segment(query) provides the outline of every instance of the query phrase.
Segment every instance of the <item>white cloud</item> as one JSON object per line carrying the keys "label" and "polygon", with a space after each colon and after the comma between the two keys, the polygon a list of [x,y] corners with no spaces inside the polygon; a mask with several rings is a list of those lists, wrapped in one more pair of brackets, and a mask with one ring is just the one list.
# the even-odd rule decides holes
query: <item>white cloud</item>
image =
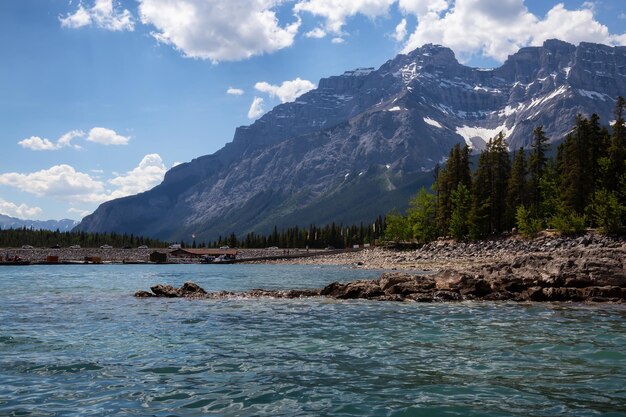
{"label": "white cloud", "polygon": [[25,204],[20,204],[19,206],[14,203],[5,200],[0,197],[0,214],[4,214],[12,217],[16,217],[22,219],[31,219],[35,218],[42,213],[42,209],[38,207],[30,207]]}
{"label": "white cloud", "polygon": [[396,26],[395,30],[394,39],[399,42],[403,41],[405,39],[407,32],[407,23],[406,19],[402,19],[400,23]]}
{"label": "white cloud", "polygon": [[[556,38],[575,44],[585,41],[614,45],[626,45],[626,33],[611,34],[606,26],[598,22],[594,17],[595,3],[585,1],[579,9],[567,10],[563,3],[558,3],[543,17],[537,16],[529,11],[524,0],[357,0],[348,1],[327,0],[300,0],[293,8],[298,13],[308,12],[325,20],[324,31],[338,35],[332,42],[342,42],[345,35],[342,31],[347,19],[358,14],[373,18],[387,14],[391,5],[396,5],[402,14],[415,16],[419,24],[404,45],[403,52],[408,52],[427,43],[441,44],[452,48],[463,62],[475,55],[481,55],[501,61],[524,46],[539,46],[547,39]],[[404,18],[396,28],[393,38],[402,42],[406,35],[406,21]]]}
{"label": "white cloud", "polygon": [[118,198],[143,192],[152,188],[160,183],[163,179],[166,172],[166,168],[159,154],[149,154],[144,156],[139,165],[132,170],[108,181],[109,183],[117,188],[111,193],[111,198]]}
{"label": "white cloud", "polygon": [[0,185],[10,186],[38,197],[44,197],[74,203],[78,202],[87,203],[101,203],[109,200],[143,192],[153,187],[162,181],[166,171],[165,166],[159,154],[147,154],[140,162],[138,166],[105,182],[79,171],[67,164],[55,165],[50,168],[31,173],[19,173],[13,172],[0,174]]}
{"label": "white cloud", "polygon": [[89,141],[98,143],[106,145],[124,145],[128,143],[130,139],[130,137],[121,136],[111,129],[100,127],[93,127],[89,132],[87,139]]}
{"label": "white cloud", "polygon": [[130,138],[118,134],[113,130],[100,127],[95,127],[90,130],[88,135],[81,130],[73,130],[64,134],[55,142],[36,136],[21,140],[17,143],[24,148],[38,151],[49,150],[57,150],[66,147],[72,147],[76,149],[82,149],[80,145],[71,143],[73,140],[79,138],[106,145],[118,145],[127,144]]}
{"label": "white cloud", "polygon": [[541,19],[530,12],[522,0],[504,0],[496,2],[489,0],[457,0],[448,4],[447,9],[425,9],[406,7],[405,11],[412,11],[418,14],[418,24],[415,31],[409,38],[402,52],[406,53],[426,43],[438,43],[452,48],[463,62],[467,60],[473,55],[479,54],[501,61],[522,47],[530,45],[537,46],[542,44],[546,39],[555,38],[575,44],[584,41],[608,44],[620,44],[625,42],[626,35],[611,35],[606,27],[595,20],[593,9],[586,6],[576,10],[569,10],[561,3],[557,4]]}
{"label": "white cloud", "polygon": [[237,88],[229,87],[226,92],[227,94],[232,95],[243,95],[245,90]]}
{"label": "white cloud", "polygon": [[345,42],[345,39],[340,37],[335,37],[330,41],[334,44],[340,44]]}
{"label": "white cloud", "polygon": [[76,12],[72,14],[68,14],[65,18],[60,18],[61,25],[64,27],[73,28],[78,28],[90,25],[92,22],[91,14],[88,10],[84,8],[82,4],[80,4]]}
{"label": "white cloud", "polygon": [[306,33],[305,32],[305,37],[310,38],[318,38],[316,39],[322,38],[326,36],[326,32],[321,28],[317,27],[312,30]]}
{"label": "white cloud", "polygon": [[73,130],[62,135],[58,140],[56,144],[60,147],[67,147],[72,146],[78,150],[82,147],[76,144],[72,145],[71,141],[76,138],[82,138],[86,135],[83,131],[79,130]]}
{"label": "white cloud", "polygon": [[253,119],[255,119],[262,115],[265,111],[263,106],[264,102],[263,98],[257,97],[255,96],[252,102],[248,112],[248,118]]}
{"label": "white cloud", "polygon": [[398,5],[401,11],[408,14],[413,14],[418,16],[422,16],[429,13],[439,13],[449,8],[449,0],[398,0]]}
{"label": "white cloud", "polygon": [[282,103],[295,101],[296,98],[317,87],[314,84],[307,80],[303,80],[298,77],[295,80],[285,81],[280,85],[272,85],[266,82],[257,82],[255,85],[255,89],[259,91],[264,92],[270,95],[270,97],[278,97]]}
{"label": "white cloud", "polygon": [[49,140],[45,138],[41,138],[37,136],[31,136],[30,138],[24,139],[17,143],[24,148],[33,150],[37,151],[54,150],[59,149],[59,145],[54,143]]}
{"label": "white cloud", "polygon": [[391,4],[396,0],[353,0],[349,1],[327,0],[306,0],[298,2],[293,9],[298,13],[303,11],[325,18],[325,27],[327,31],[340,35],[347,18],[358,14],[362,14],[371,18],[383,15],[387,13]]}
{"label": "white cloud", "polygon": [[142,23],[152,25],[157,29],[151,33],[158,41],[174,46],[186,56],[192,58],[209,59],[215,62],[246,59],[252,56],[276,51],[291,46],[300,26],[300,18],[282,27],[273,9],[283,1],[276,0],[140,0],[139,9]]}
{"label": "white cloud", "polygon": [[114,31],[134,31],[134,22],[132,14],[126,9],[121,9],[117,4],[114,4],[114,0],[95,0],[92,7],[84,7],[82,3],[79,4],[78,8],[75,12],[59,18],[62,27],[73,28],[79,28],[92,25],[101,28]]}
{"label": "white cloud", "polygon": [[73,167],[65,164],[61,164],[50,168],[31,173],[25,174],[12,172],[10,173],[0,174],[0,185],[4,185],[14,187],[22,191],[41,197],[51,197],[64,200],[75,201],[97,201],[97,195],[105,190],[102,183],[93,179],[87,174],[76,171]]}
{"label": "white cloud", "polygon": [[81,218],[83,218],[91,213],[93,211],[88,210],[84,210],[73,207],[70,208],[66,211],[71,214],[76,214]]}

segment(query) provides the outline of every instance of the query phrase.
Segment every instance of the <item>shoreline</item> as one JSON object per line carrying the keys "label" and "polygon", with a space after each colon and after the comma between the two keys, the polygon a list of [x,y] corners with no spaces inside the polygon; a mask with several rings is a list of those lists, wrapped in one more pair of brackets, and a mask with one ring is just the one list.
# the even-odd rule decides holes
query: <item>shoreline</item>
{"label": "shoreline", "polygon": [[[432,242],[417,249],[405,250],[381,247],[374,247],[362,249],[329,250],[281,249],[238,249],[236,264],[303,265],[331,265],[348,266],[361,269],[435,272],[448,269],[462,270],[478,268],[504,262],[512,262],[515,258],[526,255],[538,254],[558,257],[573,249],[588,250],[608,249],[621,251],[626,259],[626,239],[609,237],[595,233],[589,233],[583,236],[567,237],[546,235],[530,239],[525,239],[518,236],[505,237],[475,242],[457,242],[450,240],[441,240]],[[104,264],[204,264],[198,259],[182,258],[171,256],[173,249],[161,248],[135,249],[69,248],[35,248],[31,249],[13,248],[0,248],[1,265],[56,265],[91,264],[86,258],[97,258]],[[168,254],[168,261],[164,263],[150,262],[150,254],[156,251]],[[11,259],[17,256],[23,263],[6,262],[7,257]],[[45,262],[48,256],[58,257],[58,262]]]}
{"label": "shoreline", "polygon": [[[326,264],[340,265],[349,263],[354,267],[388,270],[376,279],[331,283],[323,288],[307,289],[257,289],[241,292],[224,291],[209,293],[193,282],[186,282],[180,289],[164,283],[150,287],[150,291],[137,291],[134,296],[142,298],[158,297],[207,298],[215,299],[234,298],[286,298],[323,297],[335,299],[363,299],[381,301],[443,302],[480,300],[489,301],[607,302],[622,303],[626,300],[626,245],[624,241],[595,235],[586,235],[578,238],[549,237],[526,241],[509,239],[471,244],[440,241],[413,251],[392,253],[388,250],[379,249],[327,256]],[[275,264],[321,264],[310,259],[275,262]],[[426,266],[436,267],[436,272],[425,275]]]}
{"label": "shoreline", "polygon": [[551,236],[547,235],[531,239],[527,239],[517,236],[474,242],[457,242],[450,240],[435,241],[413,250],[392,249],[381,247],[375,247],[349,253],[333,254],[312,258],[282,259],[262,263],[308,265],[346,265],[363,269],[436,271],[448,269],[462,269],[475,268],[502,262],[510,262],[519,256],[535,254],[548,254],[557,257],[573,249],[589,250],[600,249],[613,249],[622,251],[626,259],[626,238],[614,238],[593,233],[582,236],[572,237]]}

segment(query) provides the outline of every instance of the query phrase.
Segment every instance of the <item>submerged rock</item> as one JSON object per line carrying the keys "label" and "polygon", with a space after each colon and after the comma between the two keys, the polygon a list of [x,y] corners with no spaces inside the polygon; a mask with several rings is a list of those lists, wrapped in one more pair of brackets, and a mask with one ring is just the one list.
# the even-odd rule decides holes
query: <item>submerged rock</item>
{"label": "submerged rock", "polygon": [[165,284],[160,284],[150,287],[151,292],[145,291],[137,291],[134,296],[140,298],[156,297],[169,298],[210,298],[214,299],[229,298],[259,298],[263,297],[272,298],[295,298],[320,296],[320,289],[288,290],[284,291],[280,290],[274,290],[254,289],[243,292],[234,292],[224,291],[207,293],[204,289],[194,282],[188,281],[178,288]]}

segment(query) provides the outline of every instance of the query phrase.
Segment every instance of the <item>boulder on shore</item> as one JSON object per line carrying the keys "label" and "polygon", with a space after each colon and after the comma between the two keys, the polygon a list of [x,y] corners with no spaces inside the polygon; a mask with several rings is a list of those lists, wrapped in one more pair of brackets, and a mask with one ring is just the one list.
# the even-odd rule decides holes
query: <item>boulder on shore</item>
{"label": "boulder on shore", "polygon": [[294,298],[320,296],[337,299],[365,299],[387,301],[410,301],[427,302],[473,300],[554,301],[605,301],[620,302],[626,299],[626,252],[620,248],[603,248],[599,249],[576,248],[558,253],[532,253],[516,257],[510,261],[460,271],[451,269],[443,270],[431,275],[417,275],[404,272],[388,272],[373,280],[358,280],[346,283],[334,282],[321,289],[283,291],[256,289],[240,293],[228,292],[208,293],[194,282],[188,282],[179,288],[161,284],[151,287],[152,292],[138,291],[135,296],[140,297],[228,298],[233,297],[251,297]]}

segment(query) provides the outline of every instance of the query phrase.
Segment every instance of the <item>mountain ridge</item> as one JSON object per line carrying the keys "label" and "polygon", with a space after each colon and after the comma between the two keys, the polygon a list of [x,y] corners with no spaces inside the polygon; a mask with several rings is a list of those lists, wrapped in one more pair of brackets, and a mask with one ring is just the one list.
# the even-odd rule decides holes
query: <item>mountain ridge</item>
{"label": "mountain ridge", "polygon": [[21,219],[2,214],[0,214],[0,230],[13,229],[26,227],[27,229],[42,230],[49,230],[53,231],[58,230],[62,232],[70,231],[80,223],[72,219],[51,220],[29,220]]}
{"label": "mountain ridge", "polygon": [[360,69],[321,79],[317,88],[288,103],[280,104],[250,125],[237,128],[232,141],[212,155],[205,155],[170,169],[160,185],[144,193],[105,203],[78,225],[76,230],[129,232],[174,240],[194,234],[208,240],[230,233],[267,232],[274,224],[280,227],[337,221],[356,222],[369,220],[395,206],[401,208],[417,187],[432,182],[432,169],[441,162],[456,143],[466,143],[478,152],[488,140],[502,130],[511,150],[529,145],[534,127],[541,124],[553,142],[562,139],[568,132],[577,114],[597,113],[608,123],[614,104],[613,95],[626,95],[626,48],[586,43],[576,46],[557,40],[548,40],[540,47],[527,47],[510,56],[501,67],[489,70],[466,67],[458,62],[450,49],[436,45],[425,45],[408,54],[396,56],[377,69]]}

